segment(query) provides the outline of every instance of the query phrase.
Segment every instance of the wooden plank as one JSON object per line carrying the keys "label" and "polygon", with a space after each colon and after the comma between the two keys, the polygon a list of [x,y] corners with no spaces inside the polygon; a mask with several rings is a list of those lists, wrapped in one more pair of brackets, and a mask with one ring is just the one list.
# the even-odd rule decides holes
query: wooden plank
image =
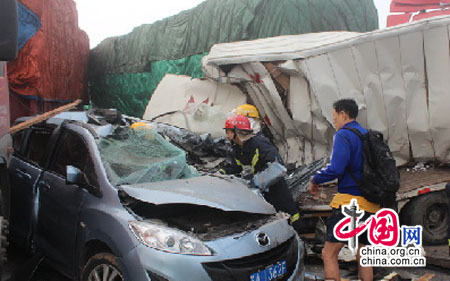
{"label": "wooden plank", "polygon": [[302,218],[306,218],[319,217],[327,217],[331,215],[331,212],[316,212],[318,213],[304,214],[303,213]]}
{"label": "wooden plank", "polygon": [[285,90],[289,89],[290,81],[290,76],[282,72],[272,63],[264,63],[265,68],[266,68],[271,75],[284,89]]}
{"label": "wooden plank", "polygon": [[34,117],[26,121],[14,126],[10,128],[9,133],[12,134],[36,124],[37,124],[54,116],[62,112],[67,111],[74,108],[81,103],[82,99],[78,99],[78,100],[68,104],[47,112]]}
{"label": "wooden plank", "polygon": [[300,234],[299,236],[304,239],[315,239],[316,237],[315,233],[303,233],[305,234]]}
{"label": "wooden plank", "polygon": [[433,278],[435,274],[427,273],[426,274],[422,276],[415,280],[418,281],[429,281]]}
{"label": "wooden plank", "polygon": [[382,278],[382,281],[395,281],[402,280],[400,276],[397,272],[393,272],[391,273],[386,276]]}

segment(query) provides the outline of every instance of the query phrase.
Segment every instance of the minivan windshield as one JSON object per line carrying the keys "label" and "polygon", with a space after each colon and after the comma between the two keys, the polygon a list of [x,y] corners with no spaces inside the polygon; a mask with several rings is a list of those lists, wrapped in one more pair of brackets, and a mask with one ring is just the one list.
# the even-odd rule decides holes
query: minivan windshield
{"label": "minivan windshield", "polygon": [[99,138],[98,145],[102,160],[110,182],[115,186],[125,184],[135,184],[152,182],[187,178],[199,176],[197,170],[193,167],[187,164],[185,152],[177,147],[171,144],[148,125],[133,129],[129,127],[122,126],[115,129],[112,134]]}

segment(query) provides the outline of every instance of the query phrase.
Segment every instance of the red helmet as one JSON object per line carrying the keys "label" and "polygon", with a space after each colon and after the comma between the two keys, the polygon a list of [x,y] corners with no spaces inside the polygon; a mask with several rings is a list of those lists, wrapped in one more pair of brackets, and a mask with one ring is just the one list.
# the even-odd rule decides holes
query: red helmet
{"label": "red helmet", "polygon": [[239,130],[252,131],[252,129],[248,117],[241,115],[232,115],[228,117],[225,123],[225,129],[235,129]]}

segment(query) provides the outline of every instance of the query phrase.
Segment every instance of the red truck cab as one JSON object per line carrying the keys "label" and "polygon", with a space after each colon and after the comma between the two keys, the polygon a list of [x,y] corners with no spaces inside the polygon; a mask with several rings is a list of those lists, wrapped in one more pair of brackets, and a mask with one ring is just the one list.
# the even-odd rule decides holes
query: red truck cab
{"label": "red truck cab", "polygon": [[[7,72],[6,62],[17,58],[18,46],[18,10],[16,0],[1,0],[0,3],[0,146],[4,146],[4,141],[8,136],[10,125],[9,94]],[[6,237],[2,235],[7,232],[7,220],[9,217],[9,179],[7,171],[7,162],[5,162],[5,150],[0,148],[0,187],[1,191],[0,200],[0,237]],[[0,242],[0,279],[2,279],[3,261],[4,263],[6,253],[5,242]]]}
{"label": "red truck cab", "polygon": [[6,62],[0,61],[0,136],[4,136],[9,130],[10,122],[9,99],[8,81],[7,74]]}
{"label": "red truck cab", "polygon": [[17,57],[18,47],[18,13],[16,0],[2,0],[0,4],[0,137],[4,136],[9,130],[10,122],[9,99],[9,95],[6,64],[6,61],[12,60]]}

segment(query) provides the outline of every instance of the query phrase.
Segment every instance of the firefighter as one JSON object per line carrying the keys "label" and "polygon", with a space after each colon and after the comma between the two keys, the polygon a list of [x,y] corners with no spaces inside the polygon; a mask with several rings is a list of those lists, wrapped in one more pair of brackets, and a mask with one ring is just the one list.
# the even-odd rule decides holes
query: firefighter
{"label": "firefighter", "polygon": [[257,134],[261,132],[261,121],[259,113],[257,109],[254,105],[248,104],[244,104],[239,106],[232,112],[237,115],[242,115],[248,117],[252,130],[253,128],[253,133]]}
{"label": "firefighter", "polygon": [[[277,162],[283,165],[283,162],[275,146],[271,144],[269,140],[261,134],[254,134],[249,120],[246,116],[234,114],[227,118],[225,125],[226,137],[233,143],[232,148],[231,156],[227,164],[219,171],[224,174],[240,174],[243,170],[244,166],[251,166],[251,176],[266,169],[269,163]],[[283,177],[279,177],[273,184],[269,185],[268,190],[262,192],[266,201],[273,205],[277,211],[282,211],[290,214],[290,223],[298,233],[303,233],[306,229],[304,226],[286,181]]]}

